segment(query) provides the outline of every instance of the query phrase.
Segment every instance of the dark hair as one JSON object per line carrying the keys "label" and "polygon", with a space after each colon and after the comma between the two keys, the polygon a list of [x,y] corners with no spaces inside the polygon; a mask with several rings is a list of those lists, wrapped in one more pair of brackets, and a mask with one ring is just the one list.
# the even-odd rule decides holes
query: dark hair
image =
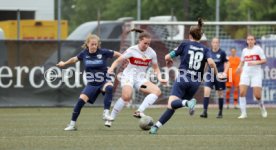
{"label": "dark hair", "polygon": [[194,39],[198,41],[199,40],[200,40],[203,34],[202,28],[203,26],[203,22],[202,18],[198,18],[198,25],[196,26],[191,26],[190,29],[189,33],[193,38]]}
{"label": "dark hair", "polygon": [[141,40],[144,38],[151,38],[150,32],[149,34],[147,31],[140,29],[134,28],[130,30],[129,29],[128,33],[131,32],[136,32],[140,33],[138,37],[140,41]]}

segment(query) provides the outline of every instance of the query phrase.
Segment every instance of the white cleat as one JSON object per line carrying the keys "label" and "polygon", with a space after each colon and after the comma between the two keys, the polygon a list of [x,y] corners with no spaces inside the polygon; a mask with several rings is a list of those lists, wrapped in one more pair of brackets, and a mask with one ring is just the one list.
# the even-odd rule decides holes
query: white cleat
{"label": "white cleat", "polygon": [[104,126],[105,124],[105,126],[110,128],[112,125],[112,121],[107,120],[107,122],[106,120]]}
{"label": "white cleat", "polygon": [[263,108],[261,110],[261,114],[263,118],[267,118],[268,114],[266,110]]}
{"label": "white cleat", "polygon": [[247,118],[247,114],[242,114],[237,118],[239,119],[243,119]]}
{"label": "white cleat", "polygon": [[103,120],[106,121],[114,121],[114,117],[113,119],[111,116],[103,114]]}
{"label": "white cleat", "polygon": [[76,126],[70,125],[69,125],[63,130],[66,131],[76,131],[77,130]]}

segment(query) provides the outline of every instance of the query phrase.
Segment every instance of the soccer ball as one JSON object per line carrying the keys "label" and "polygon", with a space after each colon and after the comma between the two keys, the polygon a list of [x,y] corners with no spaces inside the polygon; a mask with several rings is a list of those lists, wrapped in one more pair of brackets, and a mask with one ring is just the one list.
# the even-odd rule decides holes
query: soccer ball
{"label": "soccer ball", "polygon": [[149,130],[151,127],[152,126],[154,125],[154,122],[152,117],[148,116],[144,116],[140,118],[139,123],[139,127],[143,130]]}

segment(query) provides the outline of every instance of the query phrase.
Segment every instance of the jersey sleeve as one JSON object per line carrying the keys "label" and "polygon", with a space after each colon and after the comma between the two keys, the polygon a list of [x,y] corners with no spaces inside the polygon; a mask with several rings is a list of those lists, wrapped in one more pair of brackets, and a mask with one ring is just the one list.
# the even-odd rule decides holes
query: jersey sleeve
{"label": "jersey sleeve", "polygon": [[103,49],[104,53],[105,54],[107,58],[112,58],[114,55],[114,51],[109,49]]}
{"label": "jersey sleeve", "polygon": [[222,56],[222,61],[223,63],[228,62],[227,56],[225,51],[222,51],[223,56],[222,54],[223,58]]}
{"label": "jersey sleeve", "polygon": [[182,54],[184,49],[185,49],[186,43],[184,42],[182,42],[179,47],[178,46],[175,50],[175,57],[181,55]]}
{"label": "jersey sleeve", "polygon": [[131,49],[127,49],[122,55],[122,56],[124,59],[128,59],[128,58],[132,57],[133,54],[131,53]]}
{"label": "jersey sleeve", "polygon": [[240,58],[241,62],[244,62],[245,52],[245,48],[244,50],[243,48],[242,53]]}
{"label": "jersey sleeve", "polygon": [[155,51],[153,51],[152,56],[152,62],[153,64],[157,64],[158,63],[157,59],[157,55]]}
{"label": "jersey sleeve", "polygon": [[77,56],[78,60],[81,61],[83,60],[84,56],[85,50],[82,50]]}
{"label": "jersey sleeve", "polygon": [[208,60],[206,59],[211,58],[212,58],[211,55],[211,50],[208,48],[204,48],[204,59]]}
{"label": "jersey sleeve", "polygon": [[260,46],[259,48],[259,53],[260,59],[266,59],[266,55],[265,57],[264,51]]}

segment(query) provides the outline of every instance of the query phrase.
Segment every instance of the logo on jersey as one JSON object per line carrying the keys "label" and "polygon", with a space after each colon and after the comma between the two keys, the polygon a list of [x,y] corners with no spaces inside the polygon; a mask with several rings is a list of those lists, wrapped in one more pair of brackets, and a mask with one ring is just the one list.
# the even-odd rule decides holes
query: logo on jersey
{"label": "logo on jersey", "polygon": [[84,57],[87,59],[91,57],[89,56]]}
{"label": "logo on jersey", "polygon": [[244,57],[244,60],[247,61],[252,61],[261,60],[260,56],[258,55],[248,55]]}
{"label": "logo on jersey", "polygon": [[132,57],[130,58],[129,59],[131,64],[139,66],[148,66],[151,61],[151,59],[144,59]]}
{"label": "logo on jersey", "polygon": [[97,57],[99,59],[103,58],[102,57],[102,54],[98,54]]}
{"label": "logo on jersey", "polygon": [[222,55],[218,54],[215,56],[219,59],[221,56]]}

